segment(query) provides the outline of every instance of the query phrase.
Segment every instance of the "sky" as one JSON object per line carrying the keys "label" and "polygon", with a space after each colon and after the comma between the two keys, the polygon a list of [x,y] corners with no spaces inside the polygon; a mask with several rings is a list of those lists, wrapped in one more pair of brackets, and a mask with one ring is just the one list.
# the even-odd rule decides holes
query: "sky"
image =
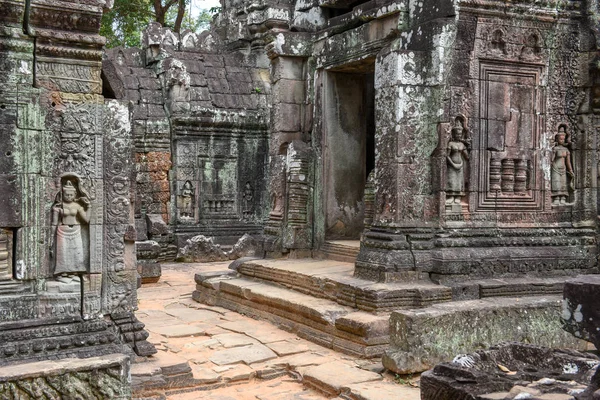
{"label": "sky", "polygon": [[207,10],[214,7],[220,7],[220,1],[218,0],[191,0],[191,6],[192,14],[193,16],[197,16],[199,14],[200,10],[206,9]]}

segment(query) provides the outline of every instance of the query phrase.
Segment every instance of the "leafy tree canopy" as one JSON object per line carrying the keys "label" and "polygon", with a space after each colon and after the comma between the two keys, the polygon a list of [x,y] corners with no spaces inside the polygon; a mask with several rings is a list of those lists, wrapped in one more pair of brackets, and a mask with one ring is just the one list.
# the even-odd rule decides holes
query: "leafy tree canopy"
{"label": "leafy tree canopy", "polygon": [[141,46],[141,32],[151,21],[156,21],[176,32],[180,32],[187,29],[197,32],[208,28],[213,14],[218,10],[201,10],[197,15],[191,16],[190,0],[115,0],[113,8],[103,15],[100,34],[107,38],[107,48],[121,46],[128,47]]}

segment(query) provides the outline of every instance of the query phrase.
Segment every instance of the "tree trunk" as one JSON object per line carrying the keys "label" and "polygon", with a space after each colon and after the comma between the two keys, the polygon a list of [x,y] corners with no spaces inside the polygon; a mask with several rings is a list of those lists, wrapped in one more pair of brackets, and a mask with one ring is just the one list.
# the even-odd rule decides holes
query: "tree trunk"
{"label": "tree trunk", "polygon": [[179,33],[180,33],[181,29],[181,25],[184,17],[186,6],[186,1],[184,0],[179,0],[179,4],[178,7],[176,20],[174,26],[174,32]]}
{"label": "tree trunk", "polygon": [[155,18],[156,22],[159,22],[163,27],[165,23],[166,10],[162,5],[161,0],[154,0],[153,4],[154,8]]}

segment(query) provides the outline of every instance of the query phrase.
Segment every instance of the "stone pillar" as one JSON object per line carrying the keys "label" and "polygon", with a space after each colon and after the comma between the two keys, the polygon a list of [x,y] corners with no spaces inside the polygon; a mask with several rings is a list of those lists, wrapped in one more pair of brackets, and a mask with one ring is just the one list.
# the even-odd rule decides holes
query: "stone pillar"
{"label": "stone pillar", "polygon": [[[378,54],[375,66],[375,108],[376,132],[375,136],[376,156],[374,183],[375,190],[374,219],[370,228],[363,235],[361,249],[356,262],[355,276],[366,279],[380,281],[418,278],[428,262],[428,255],[417,251],[412,239],[415,234],[426,243],[432,239],[432,229],[436,226],[439,210],[439,199],[433,193],[432,182],[437,175],[440,186],[446,182],[434,169],[439,167],[430,157],[435,154],[438,135],[438,123],[443,122],[444,114],[439,115],[444,106],[438,102],[443,98],[442,73],[446,67],[444,59],[439,58],[452,41],[453,35],[449,30],[445,35],[438,36],[434,42],[409,50],[397,50],[409,47],[403,39],[398,39],[389,47]],[[439,150],[438,163],[445,166],[445,147]]]}
{"label": "stone pillar", "polygon": [[292,249],[300,254],[311,250],[313,246],[312,229],[312,151],[306,143],[308,136],[307,131],[311,125],[310,112],[312,106],[306,99],[305,67],[306,63],[305,54],[298,54],[292,50],[294,35],[288,32],[284,35],[291,40],[287,42],[282,32],[268,48],[271,59],[271,75],[273,107],[271,114],[271,137],[269,145],[270,183],[271,208],[265,231],[267,238],[267,251],[275,255]]}

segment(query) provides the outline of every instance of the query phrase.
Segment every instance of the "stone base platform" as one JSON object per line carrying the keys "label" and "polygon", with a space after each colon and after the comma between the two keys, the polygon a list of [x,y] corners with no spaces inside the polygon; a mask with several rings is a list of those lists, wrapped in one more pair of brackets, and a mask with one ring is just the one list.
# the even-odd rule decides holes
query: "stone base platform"
{"label": "stone base platform", "polygon": [[108,399],[123,400],[131,398],[130,373],[129,357],[121,354],[113,354],[104,356],[81,359],[73,358],[24,363],[13,365],[3,366],[0,371],[0,393],[3,399],[30,399],[53,398],[76,399],[80,398],[91,399]]}
{"label": "stone base platform", "polygon": [[[368,358],[381,356],[390,344],[390,314],[395,310],[418,312],[429,307],[443,307],[463,302],[467,299],[479,299],[493,308],[495,304],[506,302],[514,304],[511,309],[516,318],[523,313],[520,305],[532,301],[539,301],[538,296],[550,296],[561,292],[564,283],[569,277],[540,278],[525,280],[520,278],[479,280],[455,286],[446,286],[433,283],[423,276],[400,282],[380,283],[354,278],[354,264],[331,260],[302,259],[280,260],[254,260],[238,263],[236,270],[215,270],[210,267],[198,271],[195,277],[197,287],[193,294],[194,300],[212,305],[217,305],[258,318],[265,319],[316,343],[351,355]],[[541,302],[538,308],[548,310],[548,319],[553,318],[557,321],[560,313],[559,306],[555,299],[550,302]],[[417,372],[429,368],[418,361],[402,373]],[[454,310],[449,306],[448,313],[461,313],[460,305]],[[480,347],[466,347],[464,351],[472,351]],[[510,340],[515,338],[506,337],[499,340]],[[450,357],[454,352],[440,356]],[[488,328],[482,325],[484,331]]]}

